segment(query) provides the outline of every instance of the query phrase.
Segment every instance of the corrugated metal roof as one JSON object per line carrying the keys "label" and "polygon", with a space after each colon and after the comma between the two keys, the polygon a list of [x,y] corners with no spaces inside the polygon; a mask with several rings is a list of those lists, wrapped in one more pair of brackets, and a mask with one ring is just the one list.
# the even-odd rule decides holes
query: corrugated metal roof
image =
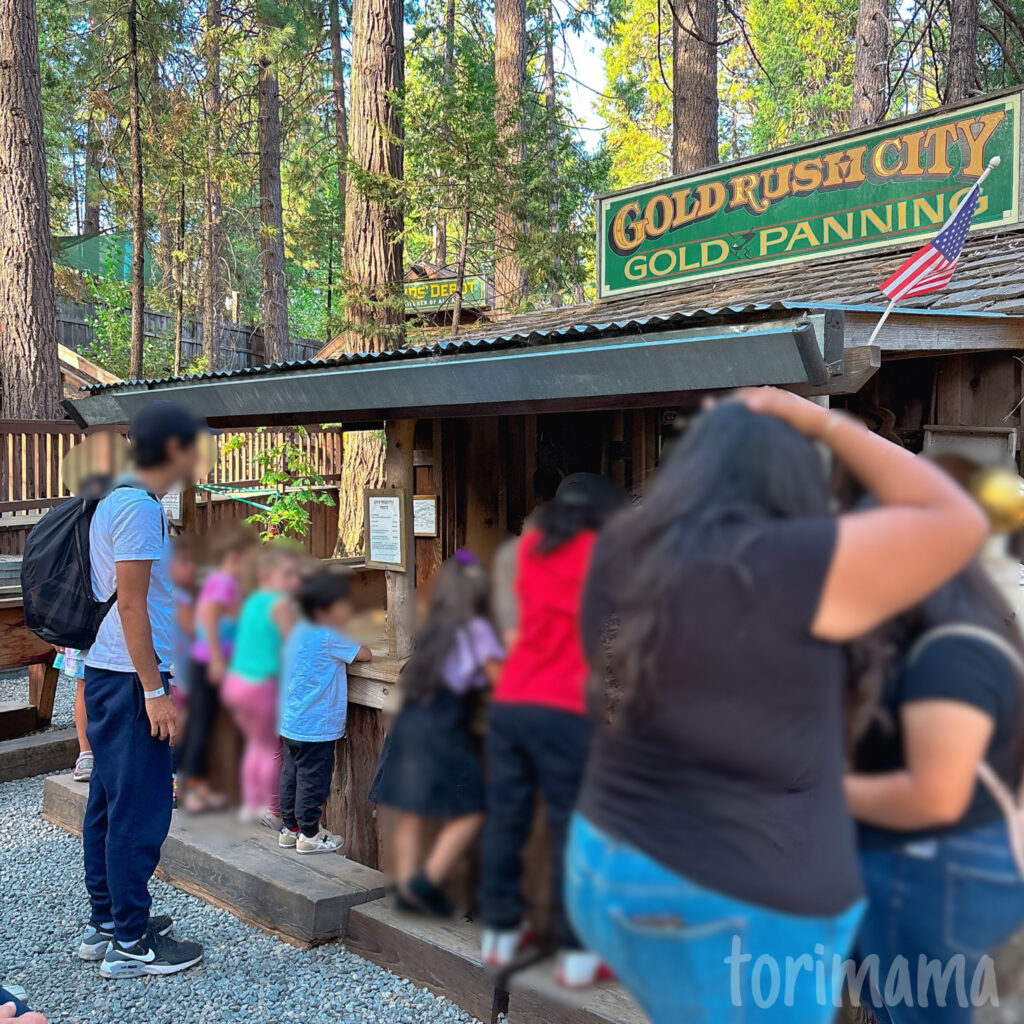
{"label": "corrugated metal roof", "polygon": [[[340,353],[317,359],[279,363],[263,367],[134,381],[88,388],[91,394],[113,387],[152,386],[185,379],[198,380],[298,371],[379,361],[433,358],[505,348],[524,347],[603,337],[611,338],[642,331],[730,319],[756,319],[776,312],[831,308],[871,310],[885,302],[877,287],[916,246],[785,266],[703,281],[640,295],[577,306],[537,310],[494,322],[481,322],[466,326],[460,335],[435,342],[377,353]],[[972,235],[963,252],[956,275],[946,290],[907,301],[900,311],[971,315],[1024,315],[1024,224],[1011,230]]]}
{"label": "corrugated metal roof", "polygon": [[[608,304],[561,308],[557,311],[563,314],[572,309],[601,311],[606,314],[600,318],[590,317],[585,321],[571,322],[546,326],[542,323],[527,324],[525,315],[496,323],[474,324],[461,335],[434,342],[378,352],[343,353],[322,358],[281,362],[259,367],[154,378],[136,379],[83,389],[95,393],[115,387],[157,386],[185,380],[193,381],[250,376],[258,374],[296,372],[317,368],[440,357],[510,348],[588,340],[597,337],[615,338],[622,335],[714,321],[724,317],[748,315],[753,322],[767,315],[803,310],[808,307],[771,302],[703,309],[679,310],[614,318],[607,317]],[[527,315],[536,320],[537,313]]]}

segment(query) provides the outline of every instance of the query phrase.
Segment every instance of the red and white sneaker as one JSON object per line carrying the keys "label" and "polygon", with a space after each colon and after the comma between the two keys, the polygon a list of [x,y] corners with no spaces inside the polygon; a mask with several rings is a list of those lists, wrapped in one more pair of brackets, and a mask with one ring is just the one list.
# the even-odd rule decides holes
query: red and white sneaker
{"label": "red and white sneaker", "polygon": [[580,950],[563,950],[559,953],[555,976],[557,983],[564,988],[573,989],[581,989],[590,987],[600,981],[614,979],[614,972],[601,959],[596,953]]}
{"label": "red and white sneaker", "polygon": [[482,941],[482,958],[485,966],[497,969],[504,969],[509,967],[515,962],[517,955],[533,941],[532,929],[524,922],[514,929],[486,929]]}

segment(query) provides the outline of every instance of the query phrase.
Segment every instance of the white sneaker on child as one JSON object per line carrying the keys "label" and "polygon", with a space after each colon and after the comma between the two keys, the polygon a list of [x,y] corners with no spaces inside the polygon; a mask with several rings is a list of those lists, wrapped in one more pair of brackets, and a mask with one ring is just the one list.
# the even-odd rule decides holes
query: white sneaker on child
{"label": "white sneaker on child", "polygon": [[279,846],[283,848],[295,848],[297,844],[297,839],[300,833],[297,829],[293,831],[283,826],[279,829],[278,842]]}
{"label": "white sneaker on child", "polygon": [[279,832],[282,827],[283,823],[280,815],[275,814],[268,810],[264,810],[259,816],[258,820],[260,825],[275,832]]}
{"label": "white sneaker on child", "polygon": [[485,929],[482,940],[482,958],[485,966],[500,969],[511,966],[519,952],[532,942],[532,931],[525,922],[514,929]]}
{"label": "white sneaker on child", "polygon": [[322,827],[315,837],[308,837],[300,832],[295,842],[296,852],[300,854],[329,853],[337,852],[343,843],[343,837],[333,834]]}
{"label": "white sneaker on child", "polygon": [[599,981],[614,978],[614,973],[597,954],[583,950],[562,950],[559,954],[556,969],[556,981],[560,986],[571,989],[580,989],[590,987]]}

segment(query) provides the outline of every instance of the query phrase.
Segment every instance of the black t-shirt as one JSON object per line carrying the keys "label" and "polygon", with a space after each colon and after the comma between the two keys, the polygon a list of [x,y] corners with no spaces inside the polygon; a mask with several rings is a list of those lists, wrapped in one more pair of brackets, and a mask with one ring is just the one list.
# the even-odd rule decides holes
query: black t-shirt
{"label": "black t-shirt", "polygon": [[[670,605],[677,610],[678,626],[653,655],[659,681],[647,704],[631,707],[627,693],[611,724],[597,730],[580,799],[580,811],[594,824],[698,884],[745,901],[789,913],[825,916],[843,911],[862,896],[853,823],[845,807],[842,785],[844,656],[838,646],[814,639],[809,632],[835,545],[836,519],[810,516],[739,528],[732,561],[708,558],[677,572]],[[584,599],[583,638],[590,657],[599,656],[604,624],[615,615],[616,576],[598,542]]]}
{"label": "black t-shirt", "polygon": [[[976,637],[948,635],[927,642],[910,664],[887,684],[879,704],[879,711],[854,753],[854,770],[871,774],[899,770],[905,766],[903,749],[904,741],[900,712],[904,705],[917,700],[951,700],[975,707],[991,717],[995,726],[986,755],[987,762],[1015,793],[1020,778],[1020,691],[1015,668],[997,646]],[[860,828],[861,845],[874,847],[912,842],[968,831],[996,820],[1003,813],[982,784],[978,783],[966,814],[955,824],[913,832],[888,830],[865,825]]]}

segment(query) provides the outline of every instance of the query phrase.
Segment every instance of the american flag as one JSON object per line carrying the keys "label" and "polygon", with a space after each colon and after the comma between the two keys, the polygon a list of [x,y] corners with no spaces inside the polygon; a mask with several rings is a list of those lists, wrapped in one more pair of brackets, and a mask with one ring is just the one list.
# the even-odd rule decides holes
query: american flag
{"label": "american flag", "polygon": [[942,289],[948,284],[955,270],[978,203],[981,182],[979,179],[971,188],[935,238],[916,252],[878,287],[892,302]]}

